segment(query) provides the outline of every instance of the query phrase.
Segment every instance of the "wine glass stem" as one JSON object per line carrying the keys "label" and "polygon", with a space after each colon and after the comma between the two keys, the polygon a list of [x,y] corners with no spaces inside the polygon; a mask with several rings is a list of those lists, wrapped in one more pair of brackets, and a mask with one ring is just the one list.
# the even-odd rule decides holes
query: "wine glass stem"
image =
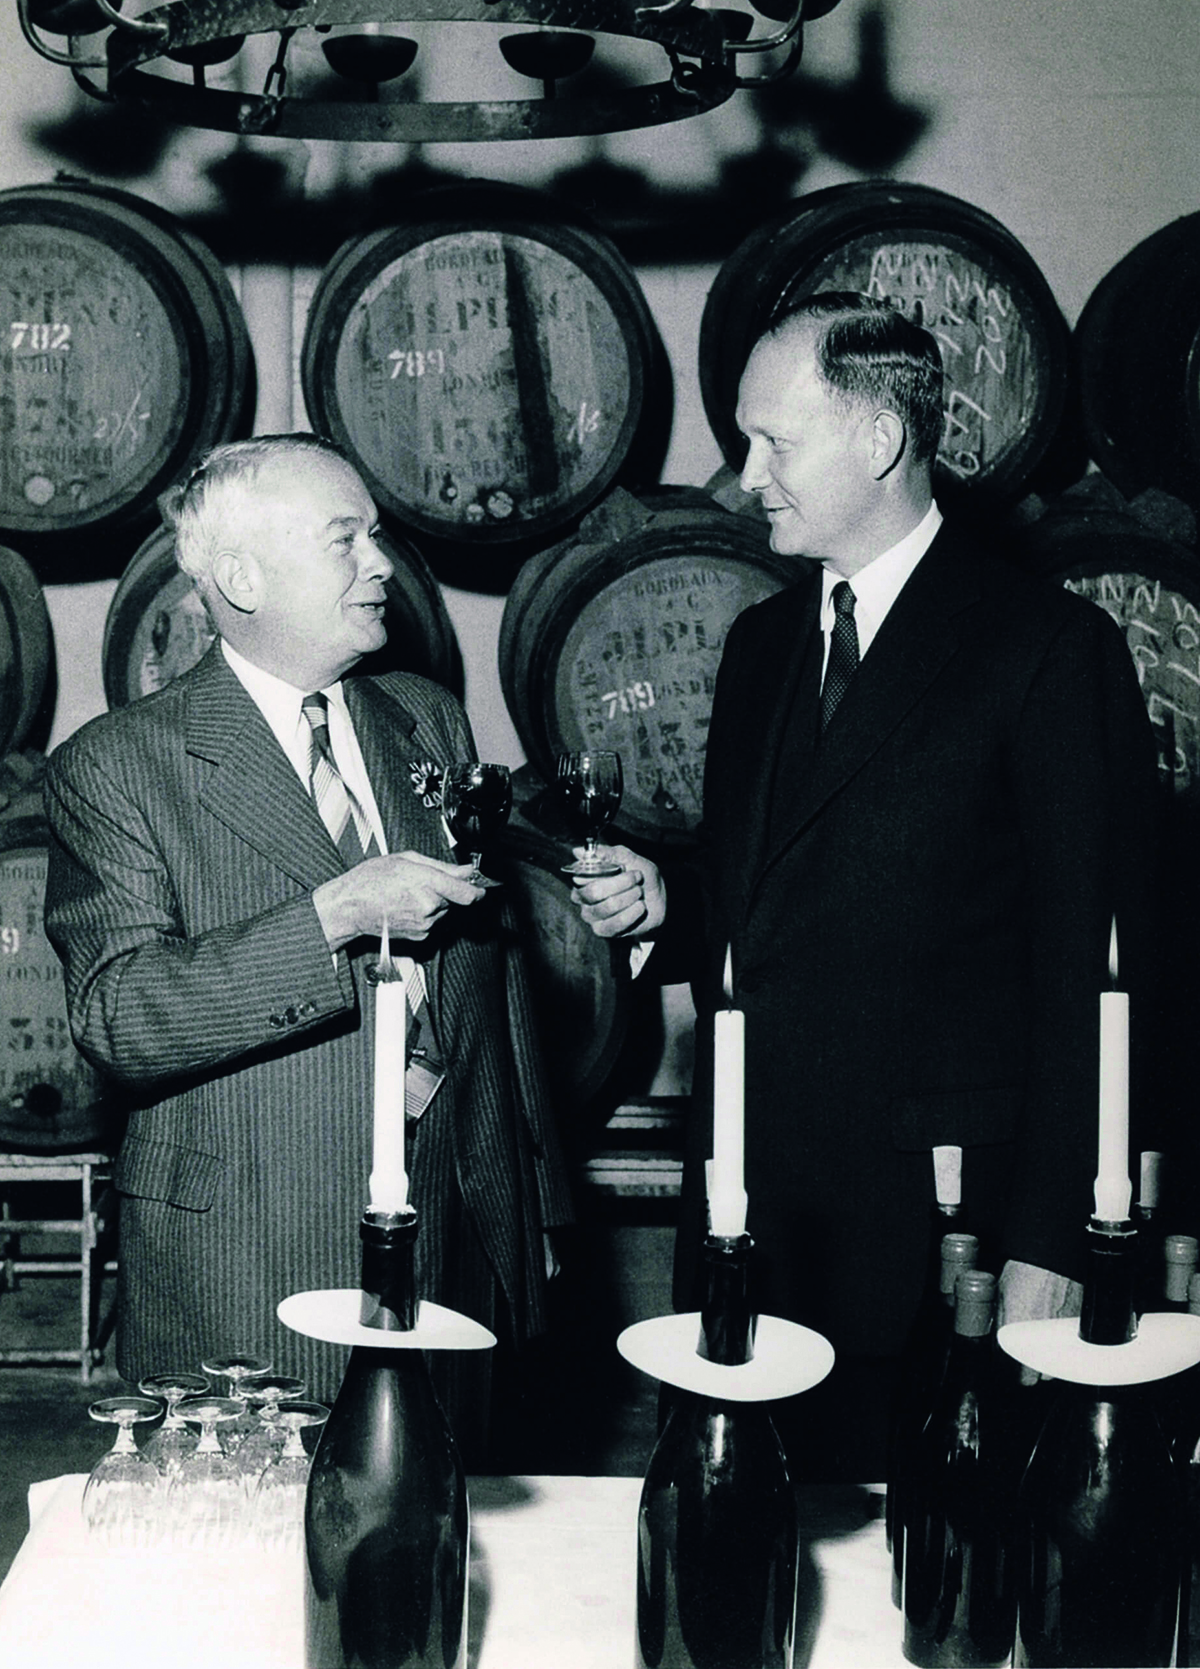
{"label": "wine glass stem", "polygon": [[114,1453],[128,1454],[137,1451],[131,1424],[123,1422],[119,1424],[117,1438],[113,1448]]}

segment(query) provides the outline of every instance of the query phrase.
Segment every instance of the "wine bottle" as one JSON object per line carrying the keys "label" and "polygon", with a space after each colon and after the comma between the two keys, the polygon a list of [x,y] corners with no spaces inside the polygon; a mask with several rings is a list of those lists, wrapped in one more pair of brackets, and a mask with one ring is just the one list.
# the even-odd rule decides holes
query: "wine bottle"
{"label": "wine bottle", "polygon": [[[464,1474],[451,1430],[432,1387],[422,1350],[355,1345],[312,1462],[305,1509],[307,1669],[384,1669],[464,1669],[467,1647],[468,1506]],[[367,1212],[362,1221],[362,1322],[386,1332],[412,1331],[416,1316],[412,1271],[416,1214],[385,1215]]]}
{"label": "wine bottle", "polygon": [[1135,1306],[1138,1316],[1161,1308],[1162,1222],[1160,1203],[1160,1180],[1163,1154],[1152,1151],[1143,1151],[1140,1156],[1138,1197],[1133,1207],[1133,1218],[1138,1234],[1137,1268],[1135,1279]]}
{"label": "wine bottle", "polygon": [[885,1526],[892,1554],[892,1599],[900,1606],[904,1532],[901,1498],[906,1457],[929,1412],[944,1370],[952,1333],[955,1284],[960,1271],[973,1267],[980,1247],[977,1236],[956,1232],[938,1234],[939,1224],[947,1221],[940,1207],[935,1207],[931,1235],[931,1256],[925,1288],[898,1363],[889,1445],[889,1457],[885,1509]]}
{"label": "wine bottle", "polygon": [[996,1279],[983,1271],[964,1271],[957,1277],[953,1335],[943,1378],[924,1427],[911,1448],[903,1492],[903,1653],[908,1660],[927,1669],[1007,1663],[1012,1647],[1016,1614],[1011,1565],[1011,1524],[1017,1479],[1010,1439],[1012,1420],[995,1356],[994,1331]]}
{"label": "wine bottle", "polygon": [[[798,1549],[796,1504],[784,1453],[765,1403],[726,1401],[677,1390],[670,1415],[648,1464],[638,1515],[636,1637],[636,1669],[790,1669],[793,1657]],[[747,1363],[753,1355],[754,1321],[747,1288],[750,1236],[706,1238],[699,1354],[730,1367]]]}
{"label": "wine bottle", "polygon": [[[1172,1457],[1156,1411],[1153,1385],[1113,1386],[1061,1383],[1019,1489],[1015,1540],[1017,1601],[1015,1665],[1111,1667],[1168,1665],[1172,1660],[1180,1601],[1185,1529],[1183,1478]],[[1080,1337],[1093,1344],[1120,1344],[1136,1336],[1133,1302],[1136,1238],[1132,1225],[1093,1221],[1089,1228]]]}
{"label": "wine bottle", "polygon": [[[1178,1660],[1181,1665],[1200,1665],[1200,1367],[1194,1367],[1177,1376],[1182,1383],[1177,1421],[1174,1452],[1184,1475],[1187,1547],[1185,1565],[1184,1600],[1180,1622]],[[1194,1274],[1189,1281],[1188,1312],[1200,1316],[1200,1274]]]}
{"label": "wine bottle", "polygon": [[1157,1308],[1178,1313],[1186,1313],[1188,1306],[1188,1286],[1200,1260],[1200,1243],[1194,1235],[1172,1234],[1165,1237],[1162,1252],[1163,1261],[1161,1285],[1161,1301]]}

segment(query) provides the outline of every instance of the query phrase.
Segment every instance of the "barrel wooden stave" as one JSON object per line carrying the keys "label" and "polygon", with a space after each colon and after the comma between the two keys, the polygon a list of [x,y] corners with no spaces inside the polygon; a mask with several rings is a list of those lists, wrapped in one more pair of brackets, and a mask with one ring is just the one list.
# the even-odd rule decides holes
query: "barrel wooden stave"
{"label": "barrel wooden stave", "polygon": [[553,537],[599,499],[636,447],[641,458],[664,445],[664,353],[636,278],[606,237],[570,219],[545,196],[510,188],[473,186],[438,190],[415,201],[405,222],[350,241],[330,262],[313,297],[302,352],[302,381],[309,418],[353,456],[385,514],[428,538],[488,549]]}
{"label": "barrel wooden stave", "polygon": [[1200,212],[1173,221],[1138,244],[1102,278],[1084,306],[1074,332],[1073,345],[1078,373],[1083,428],[1091,455],[1109,480],[1129,498],[1148,488],[1159,488],[1200,507]]}
{"label": "barrel wooden stave", "polygon": [[552,780],[557,752],[592,747],[621,752],[626,790],[615,827],[640,842],[692,842],[700,821],[704,754],[716,673],[728,628],[744,608],[792,582],[800,572],[794,561],[771,552],[768,531],[759,521],[723,510],[700,490],[661,490],[636,496],[615,488],[601,509],[585,520],[578,537],[551,548],[525,565],[508,598],[500,632],[500,677],[525,752],[543,776]]}
{"label": "barrel wooden stave", "polygon": [[29,734],[47,686],[52,663],[52,633],[44,594],[32,569],[18,553],[0,545],[0,757],[21,746]]}
{"label": "barrel wooden stave", "polygon": [[1200,558],[1192,549],[1154,530],[1135,514],[1103,502],[1074,505],[1069,497],[1021,534],[1017,545],[1025,562],[1106,610],[1122,630],[1134,662],[1159,750],[1160,778],[1178,796],[1200,808]]}
{"label": "barrel wooden stave", "polygon": [[6,375],[0,401],[0,529],[17,537],[39,567],[49,564],[55,578],[93,578],[108,535],[134,537],[154,519],[157,495],[208,447],[248,429],[253,417],[253,362],[248,333],[225,272],[202,243],[164,212],[126,193],[76,182],[0,192],[0,305]]}
{"label": "barrel wooden stave", "polygon": [[1069,382],[1069,333],[1047,283],[1027,252],[1001,223],[969,203],[927,187],[871,181],[812,192],[757,229],[724,263],[712,285],[700,326],[700,379],[706,414],[727,462],[740,468],[745,446],[733,420],[739,379],[753,342],[779,311],[820,290],[850,289],[887,300],[930,330],[940,343],[946,377],[945,424],[937,465],[940,491],[1002,498],[1017,496],[1057,435]]}
{"label": "barrel wooden stave", "polygon": [[0,821],[0,1150],[43,1151],[78,1151],[108,1144],[114,1135],[115,1109],[101,1076],[74,1047],[68,1023],[61,965],[44,932],[43,917],[49,834],[40,817]]}

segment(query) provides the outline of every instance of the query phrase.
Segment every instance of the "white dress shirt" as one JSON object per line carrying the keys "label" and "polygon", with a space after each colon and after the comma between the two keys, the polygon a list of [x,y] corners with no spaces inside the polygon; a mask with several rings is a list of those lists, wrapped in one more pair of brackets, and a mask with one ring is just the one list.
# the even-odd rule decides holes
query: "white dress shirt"
{"label": "white dress shirt", "polygon": [[[859,659],[865,657],[887,614],[921,558],[931,545],[943,519],[936,501],[932,501],[925,515],[910,533],[855,574],[850,582],[855,598],[854,620],[858,639]],[[823,681],[828,659],[835,612],[832,600],[833,589],[842,577],[826,566],[822,579],[821,627],[824,638]]]}
{"label": "white dress shirt", "polygon": [[[297,773],[307,793],[310,789],[311,728],[302,711],[303,698],[312,692],[300,689],[250,662],[222,638],[221,648],[231,669],[257,705]],[[381,853],[388,850],[377,805],[347,707],[340,680],[320,692],[327,697],[330,745],[341,776],[363,810]]]}
{"label": "white dress shirt", "polygon": [[[310,772],[312,729],[302,710],[303,698],[311,692],[297,687],[251,663],[222,638],[220,646],[228,664],[259,709],[299,777],[306,792],[311,792]],[[388,850],[379,811],[339,680],[321,692],[327,698],[330,745],[344,782],[360,803],[382,855]],[[423,968],[404,955],[395,959],[402,978],[408,983],[413,967],[423,993],[426,989]]]}

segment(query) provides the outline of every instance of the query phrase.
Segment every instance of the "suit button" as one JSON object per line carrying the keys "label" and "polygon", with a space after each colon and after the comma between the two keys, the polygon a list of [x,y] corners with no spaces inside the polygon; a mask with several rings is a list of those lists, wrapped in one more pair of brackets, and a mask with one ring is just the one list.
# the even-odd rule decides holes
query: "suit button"
{"label": "suit button", "polygon": [[283,1029],[287,1023],[284,1014],[271,1014],[269,1017],[269,1023],[273,1029]]}
{"label": "suit button", "polygon": [[285,1009],[283,1018],[288,1026],[294,1026],[298,1020],[298,1014],[295,1005],[290,1005]]}
{"label": "suit button", "polygon": [[300,1018],[307,1019],[314,1017],[317,1011],[316,1006],[312,1001],[305,1001],[298,1005],[297,1012]]}

